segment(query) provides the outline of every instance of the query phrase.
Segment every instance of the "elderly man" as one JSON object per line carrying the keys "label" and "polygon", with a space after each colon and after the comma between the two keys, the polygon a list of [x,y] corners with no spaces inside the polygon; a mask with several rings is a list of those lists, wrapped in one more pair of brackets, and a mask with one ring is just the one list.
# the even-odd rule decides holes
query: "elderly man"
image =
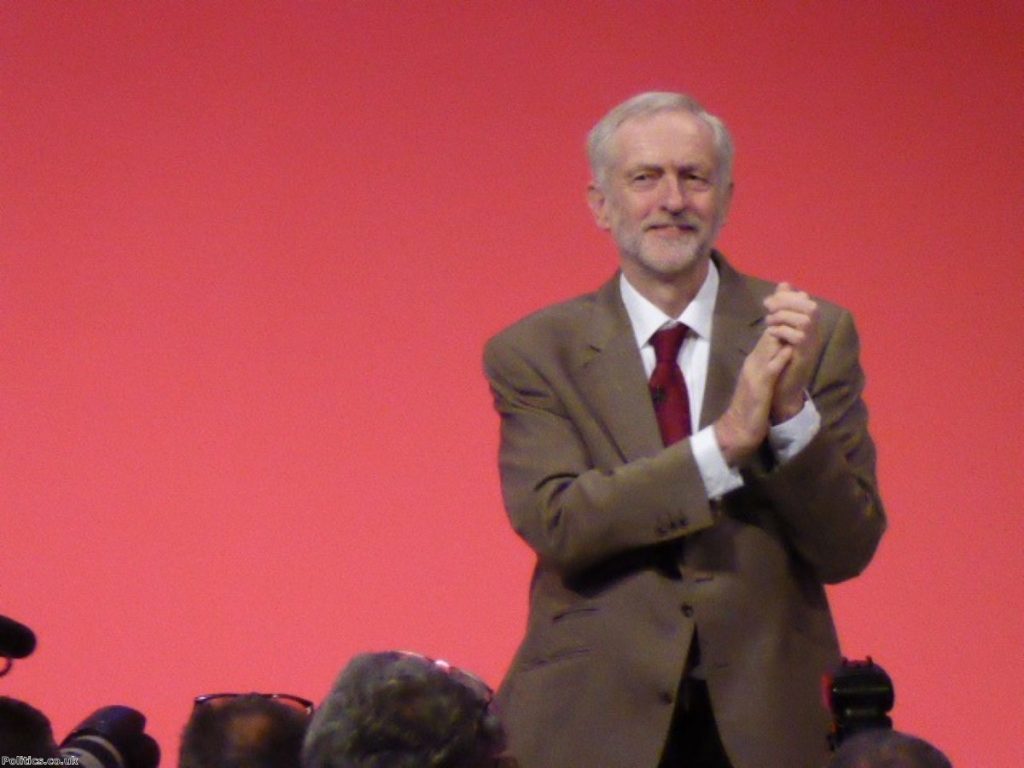
{"label": "elderly man", "polygon": [[614,108],[591,132],[588,145],[592,174],[588,200],[598,226],[610,232],[618,248],[620,271],[597,292],[539,311],[494,337],[485,348],[485,367],[501,419],[500,468],[504,500],[513,527],[536,553],[527,632],[497,697],[514,753],[523,768],[642,768],[649,767],[818,768],[826,761],[829,715],[822,702],[821,677],[839,661],[838,645],[823,585],[854,577],[869,563],[885,527],[864,403],[856,333],[849,313],[783,283],[776,285],[740,274],[713,247],[732,197],[732,141],[723,123],[686,95],[646,92]]}

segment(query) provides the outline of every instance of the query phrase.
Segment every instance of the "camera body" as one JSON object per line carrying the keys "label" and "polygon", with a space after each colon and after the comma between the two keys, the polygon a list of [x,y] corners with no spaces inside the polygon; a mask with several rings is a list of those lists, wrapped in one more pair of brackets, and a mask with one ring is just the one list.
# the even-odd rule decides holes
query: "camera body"
{"label": "camera body", "polygon": [[155,740],[144,732],[146,717],[140,712],[123,705],[111,705],[97,710],[78,725],[59,746],[62,757],[74,757],[82,768],[157,768],[160,758],[160,749]]}
{"label": "camera body", "polygon": [[[145,732],[146,718],[141,712],[126,706],[112,705],[96,710],[78,725],[59,746],[59,754],[67,765],[77,765],[86,768],[157,768],[160,758],[160,750],[156,741]],[[36,636],[28,627],[5,616],[0,616],[0,661],[5,662],[0,669],[0,677],[11,669],[11,660],[24,658],[32,654],[36,645]],[[53,737],[50,725],[44,714],[25,703],[3,697],[10,711],[21,717],[25,724],[15,729],[23,734],[30,725],[36,735],[35,749],[53,753]]]}
{"label": "camera body", "polygon": [[893,723],[888,714],[893,707],[895,698],[893,684],[888,674],[868,656],[864,661],[843,659],[839,667],[832,676],[825,678],[825,692],[826,702],[832,714],[833,721],[832,732],[829,736],[830,747],[834,750],[850,735],[863,730],[875,728],[892,729]]}

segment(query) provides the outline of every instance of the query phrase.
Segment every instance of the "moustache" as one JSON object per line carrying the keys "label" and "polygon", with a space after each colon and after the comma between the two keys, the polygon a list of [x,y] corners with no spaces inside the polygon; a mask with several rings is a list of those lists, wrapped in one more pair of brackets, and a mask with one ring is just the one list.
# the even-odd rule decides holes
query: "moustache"
{"label": "moustache", "polygon": [[660,219],[645,223],[643,227],[644,231],[655,229],[674,227],[695,231],[699,231],[701,227],[701,221],[694,216],[683,217],[661,220]]}

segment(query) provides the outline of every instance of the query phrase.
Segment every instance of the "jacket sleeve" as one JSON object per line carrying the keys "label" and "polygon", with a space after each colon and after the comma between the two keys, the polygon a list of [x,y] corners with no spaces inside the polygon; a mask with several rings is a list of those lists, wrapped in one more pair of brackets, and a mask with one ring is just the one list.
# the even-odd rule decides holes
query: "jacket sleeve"
{"label": "jacket sleeve", "polygon": [[744,479],[766,494],[791,546],[824,583],[836,583],[858,575],[871,560],[886,526],[886,519],[878,489],[875,468],[875,448],[867,430],[867,410],[862,398],[864,375],[859,363],[859,342],[851,316],[844,310],[840,310],[824,342],[822,356],[812,381],[810,394],[822,416],[821,430],[804,449],[789,461],[769,471],[754,472]]}
{"label": "jacket sleeve", "polygon": [[499,464],[504,501],[513,527],[544,562],[568,576],[618,556],[683,536],[712,525],[711,507],[687,440],[630,462],[609,459],[610,442],[600,426],[579,402],[572,402],[565,387],[554,386],[535,364],[509,341],[499,336],[486,345],[484,365],[501,421]]}

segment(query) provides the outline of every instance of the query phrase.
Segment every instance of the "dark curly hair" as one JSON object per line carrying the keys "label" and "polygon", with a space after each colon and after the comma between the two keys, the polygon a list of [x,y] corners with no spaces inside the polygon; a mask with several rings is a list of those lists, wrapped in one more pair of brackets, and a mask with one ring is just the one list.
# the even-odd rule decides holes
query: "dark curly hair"
{"label": "dark curly hair", "polygon": [[358,655],[342,671],[323,704],[319,707],[307,732],[303,752],[303,768],[487,768],[494,765],[505,745],[504,731],[491,705],[491,690],[479,680],[445,664],[411,653],[393,651]]}
{"label": "dark curly hair", "polygon": [[931,744],[919,738],[900,732],[882,728],[859,731],[843,741],[829,763],[827,768],[952,768],[951,763],[946,756]]}

